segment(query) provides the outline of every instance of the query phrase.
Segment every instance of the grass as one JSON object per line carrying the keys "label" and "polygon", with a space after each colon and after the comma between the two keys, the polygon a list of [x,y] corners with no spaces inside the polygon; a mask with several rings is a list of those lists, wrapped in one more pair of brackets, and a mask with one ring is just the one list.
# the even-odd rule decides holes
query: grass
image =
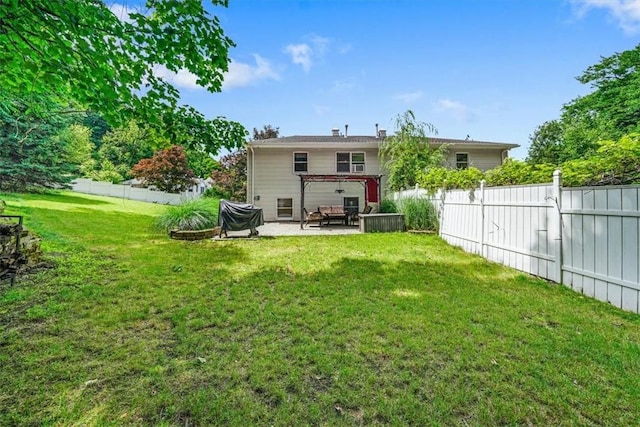
{"label": "grass", "polygon": [[10,212],[26,214],[26,224],[45,236],[45,248],[59,267],[25,277],[14,286],[0,285],[0,425],[598,425],[637,425],[640,393],[640,317],[451,248],[436,236],[399,234],[265,238],[250,240],[175,242],[151,228],[161,206],[68,193],[54,195],[5,196]]}

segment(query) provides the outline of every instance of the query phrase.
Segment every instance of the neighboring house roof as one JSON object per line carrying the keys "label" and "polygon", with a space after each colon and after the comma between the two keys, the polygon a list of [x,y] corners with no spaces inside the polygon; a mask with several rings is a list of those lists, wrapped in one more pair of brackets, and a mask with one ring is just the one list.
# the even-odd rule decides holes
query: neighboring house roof
{"label": "neighboring house roof", "polygon": [[[250,141],[248,145],[254,147],[334,147],[338,146],[363,147],[369,146],[373,144],[379,144],[384,139],[373,136],[339,136],[298,135],[293,136]],[[452,139],[445,138],[429,137],[428,139],[430,144],[439,146],[445,144],[462,148],[495,148],[510,149],[520,146],[516,144],[498,142]]]}

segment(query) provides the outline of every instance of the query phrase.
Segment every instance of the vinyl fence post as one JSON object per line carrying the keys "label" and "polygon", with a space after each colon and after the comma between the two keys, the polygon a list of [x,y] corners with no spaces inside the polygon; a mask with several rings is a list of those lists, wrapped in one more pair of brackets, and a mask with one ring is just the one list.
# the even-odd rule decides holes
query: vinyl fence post
{"label": "vinyl fence post", "polygon": [[438,233],[442,238],[442,233],[444,222],[444,209],[443,192],[442,188],[439,188],[436,193],[436,202],[438,205],[438,212],[439,228]]}
{"label": "vinyl fence post", "polygon": [[481,209],[480,218],[480,236],[479,240],[480,248],[480,255],[486,258],[484,249],[485,247],[484,242],[485,238],[484,233],[485,235],[485,217],[484,194],[484,189],[486,181],[481,179],[480,184],[480,211]]}
{"label": "vinyl fence post", "polygon": [[556,282],[561,284],[563,281],[563,273],[562,266],[563,262],[562,257],[562,239],[563,235],[562,226],[562,174],[560,170],[555,170],[553,174],[553,198],[555,202],[555,206],[552,210],[552,216],[554,220],[553,237],[555,248],[555,275]]}

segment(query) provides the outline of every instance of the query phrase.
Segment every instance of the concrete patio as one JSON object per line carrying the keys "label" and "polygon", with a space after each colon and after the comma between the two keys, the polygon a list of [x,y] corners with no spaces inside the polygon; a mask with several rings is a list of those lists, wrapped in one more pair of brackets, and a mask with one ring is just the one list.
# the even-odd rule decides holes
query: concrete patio
{"label": "concrete patio", "polygon": [[[316,224],[307,225],[301,230],[299,222],[266,222],[265,224],[257,228],[259,232],[259,236],[271,237],[280,236],[300,236],[323,235],[337,235],[358,234],[359,230],[358,226],[335,225],[323,226],[319,226]],[[228,232],[228,237],[248,237],[249,230],[234,232]]]}

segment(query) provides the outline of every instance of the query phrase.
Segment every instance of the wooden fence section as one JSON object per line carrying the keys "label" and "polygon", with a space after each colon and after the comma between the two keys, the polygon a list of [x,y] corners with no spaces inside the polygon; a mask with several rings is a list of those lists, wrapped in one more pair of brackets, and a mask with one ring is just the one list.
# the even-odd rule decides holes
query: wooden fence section
{"label": "wooden fence section", "polygon": [[[469,252],[479,254],[488,259],[568,286],[577,291],[635,313],[640,313],[640,186],[620,186],[577,188],[562,188],[559,172],[554,175],[554,184],[524,186],[479,188],[472,191],[458,190],[439,192],[431,199],[439,212],[441,238]],[[426,197],[426,192],[416,189],[397,194],[397,197]]]}

